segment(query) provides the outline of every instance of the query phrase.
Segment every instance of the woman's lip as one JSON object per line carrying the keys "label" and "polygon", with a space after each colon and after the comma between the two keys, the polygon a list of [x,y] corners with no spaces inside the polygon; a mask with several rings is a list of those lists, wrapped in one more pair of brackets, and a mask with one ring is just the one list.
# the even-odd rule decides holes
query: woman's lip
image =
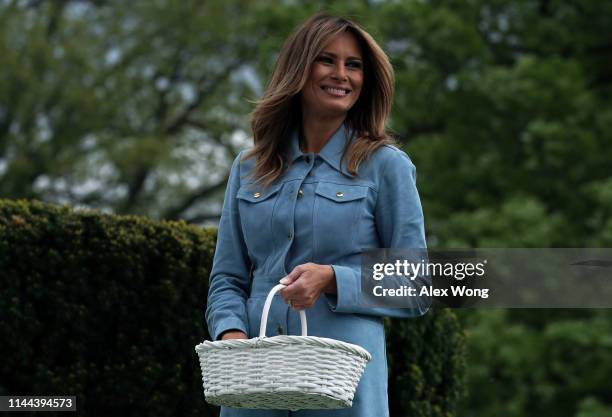
{"label": "woman's lip", "polygon": [[[343,88],[332,87],[326,86],[321,87],[321,89],[329,95],[333,97],[340,98],[349,97],[347,96],[351,94],[351,91]],[[345,93],[343,94],[335,94],[329,91],[327,91],[327,88],[331,88],[345,91]]]}
{"label": "woman's lip", "polygon": [[330,88],[343,90],[348,93],[347,94],[351,92],[351,90],[347,88],[323,85],[321,88],[323,89]]}

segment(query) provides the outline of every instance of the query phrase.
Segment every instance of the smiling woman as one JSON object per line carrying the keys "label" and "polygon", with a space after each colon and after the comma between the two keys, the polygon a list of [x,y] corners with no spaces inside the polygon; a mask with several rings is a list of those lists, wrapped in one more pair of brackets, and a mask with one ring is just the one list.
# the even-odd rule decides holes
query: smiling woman
{"label": "smiling woman", "polygon": [[256,106],[251,115],[251,123],[254,139],[254,148],[243,155],[243,159],[255,158],[256,162],[250,178],[265,187],[276,181],[287,167],[288,138],[295,130],[298,135],[301,149],[308,152],[319,152],[327,141],[340,125],[344,125],[353,132],[354,138],[347,148],[345,161],[348,171],[355,176],[358,165],[379,148],[396,143],[386,130],[386,122],[392,105],[394,84],[394,72],[387,56],[370,34],[350,19],[320,13],[311,17],[292,33],[284,43],[263,97],[255,102]]}
{"label": "smiling woman", "polygon": [[[299,335],[301,324],[295,310],[306,310],[309,335],[339,340],[361,346],[373,356],[356,389],[351,408],[335,410],[259,410],[222,407],[221,416],[312,417],[319,416],[388,417],[386,350],[383,317],[412,317],[424,314],[430,306],[418,304],[406,309],[371,307],[362,302],[360,295],[361,251],[373,248],[426,248],[423,217],[416,185],[415,168],[407,154],[395,147],[386,127],[393,96],[393,71],[388,58],[371,36],[353,21],[325,13],[313,16],[293,32],[284,44],[264,95],[256,104],[251,120],[254,139],[254,149],[241,152],[233,163],[225,196],[210,280],[206,317],[213,340],[256,338],[261,324],[261,314],[266,296],[279,282],[286,286],[270,309],[266,336]],[[412,283],[418,289],[424,284],[416,278]]]}
{"label": "smiling woman", "polygon": [[[361,50],[356,37],[351,32],[344,32],[333,38],[319,55],[312,65],[309,77],[302,91],[302,100],[303,116],[305,120],[323,120],[336,116],[344,119],[347,113],[359,98],[363,83],[363,76]],[[323,147],[316,143],[312,151],[317,152]]]}

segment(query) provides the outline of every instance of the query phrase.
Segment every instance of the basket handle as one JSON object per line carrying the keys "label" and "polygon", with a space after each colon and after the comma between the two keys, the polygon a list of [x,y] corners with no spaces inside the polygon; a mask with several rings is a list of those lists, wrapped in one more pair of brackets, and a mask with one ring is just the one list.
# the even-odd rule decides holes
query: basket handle
{"label": "basket handle", "polygon": [[[261,320],[259,337],[265,337],[269,310],[272,302],[273,298],[277,291],[286,287],[287,285],[279,284],[272,288],[267,297],[263,309],[262,318]],[[307,323],[306,316],[304,310],[299,310],[301,325],[301,336],[307,336]]]}

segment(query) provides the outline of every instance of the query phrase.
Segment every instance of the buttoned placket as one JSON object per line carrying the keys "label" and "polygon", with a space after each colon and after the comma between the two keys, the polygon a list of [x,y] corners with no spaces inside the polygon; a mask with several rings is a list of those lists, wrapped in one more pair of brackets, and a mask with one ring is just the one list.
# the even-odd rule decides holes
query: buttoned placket
{"label": "buttoned placket", "polygon": [[304,181],[308,176],[312,170],[315,164],[316,156],[314,153],[302,154],[301,163],[306,165],[300,174],[298,183],[289,187],[288,191],[291,202],[291,207],[289,207],[290,215],[288,220],[290,225],[287,237],[288,244],[286,244],[283,256],[283,268],[286,276],[290,271],[287,270],[287,257],[288,255],[294,240],[295,220],[295,210],[298,199],[302,198],[304,194],[302,187]]}
{"label": "buttoned placket", "polygon": [[[313,168],[316,159],[314,154],[303,154],[300,163],[306,165],[301,167],[302,171],[297,182],[288,186],[285,198],[282,198],[289,204],[286,208],[288,212],[287,224],[289,225],[289,229],[286,235],[282,264],[286,276],[291,271],[287,271],[287,265],[288,255],[294,242],[295,218],[295,211],[298,200],[302,198],[304,194],[302,189],[303,183]],[[286,311],[285,318],[277,323],[276,334],[288,334],[289,315],[291,314],[291,308],[285,305]],[[284,213],[278,213],[281,215]]]}

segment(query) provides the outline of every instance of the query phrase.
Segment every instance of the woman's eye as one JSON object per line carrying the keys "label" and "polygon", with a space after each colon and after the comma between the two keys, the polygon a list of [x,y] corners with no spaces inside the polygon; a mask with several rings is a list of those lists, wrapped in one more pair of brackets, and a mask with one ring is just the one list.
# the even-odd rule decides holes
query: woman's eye
{"label": "woman's eye", "polygon": [[[319,61],[330,64],[333,64],[334,61],[333,58],[329,57],[322,56],[317,58],[317,61]],[[347,66],[356,69],[360,69],[362,66],[360,62],[354,61],[346,63]]]}

